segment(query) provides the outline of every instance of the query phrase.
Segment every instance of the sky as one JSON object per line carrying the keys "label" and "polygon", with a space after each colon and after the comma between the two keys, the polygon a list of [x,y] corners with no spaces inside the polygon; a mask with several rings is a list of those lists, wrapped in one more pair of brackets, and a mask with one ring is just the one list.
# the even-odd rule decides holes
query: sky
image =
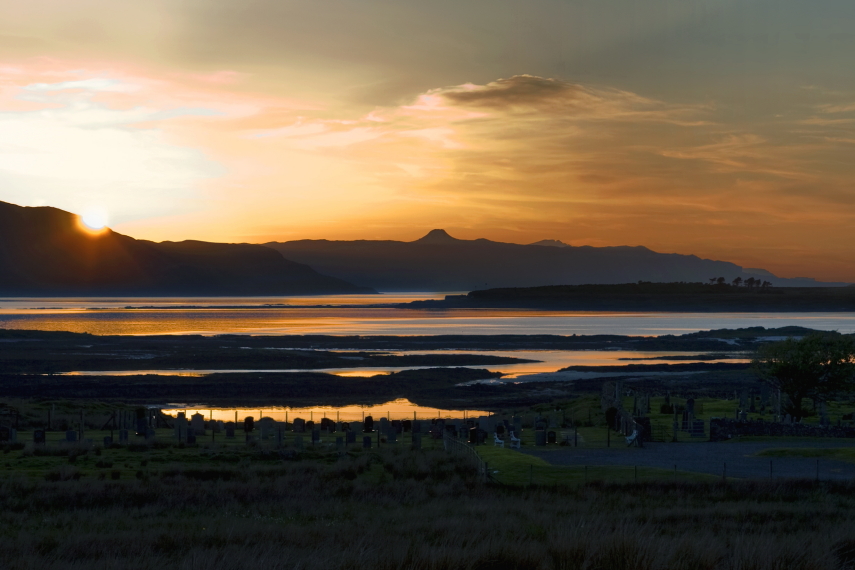
{"label": "sky", "polygon": [[690,254],[768,269],[780,276],[855,282],[855,4],[849,0],[636,0],[312,0],[149,0],[140,3],[109,0],[0,0],[0,200],[26,206],[53,206],[80,214],[99,212],[115,231],[155,241],[192,239],[259,243],[297,239],[417,239],[433,228],[443,228],[456,237],[525,243],[554,238],[572,245],[643,245],[657,251]]}

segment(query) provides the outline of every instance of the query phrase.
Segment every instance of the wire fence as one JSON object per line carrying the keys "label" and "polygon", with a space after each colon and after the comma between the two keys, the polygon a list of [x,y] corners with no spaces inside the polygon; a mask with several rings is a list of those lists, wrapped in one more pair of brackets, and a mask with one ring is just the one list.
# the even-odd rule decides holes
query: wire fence
{"label": "wire fence", "polygon": [[454,455],[462,458],[471,464],[480,482],[486,482],[490,479],[488,465],[477,453],[473,447],[467,443],[459,440],[446,432],[443,437],[443,444],[446,451]]}

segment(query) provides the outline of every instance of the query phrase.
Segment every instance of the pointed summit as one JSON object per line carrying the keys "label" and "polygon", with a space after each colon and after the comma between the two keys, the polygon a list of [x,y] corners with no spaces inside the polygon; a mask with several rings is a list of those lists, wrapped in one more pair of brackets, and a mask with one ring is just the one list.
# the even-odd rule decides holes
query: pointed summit
{"label": "pointed summit", "polygon": [[449,244],[461,241],[451,236],[443,229],[434,229],[424,236],[412,243],[433,244]]}
{"label": "pointed summit", "polygon": [[571,246],[559,240],[547,239],[539,241],[528,245],[566,248]]}

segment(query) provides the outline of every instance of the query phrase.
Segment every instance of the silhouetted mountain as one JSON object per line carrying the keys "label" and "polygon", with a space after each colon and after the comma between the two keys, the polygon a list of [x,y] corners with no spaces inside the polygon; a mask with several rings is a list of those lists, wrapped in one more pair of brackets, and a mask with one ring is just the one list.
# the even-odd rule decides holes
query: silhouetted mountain
{"label": "silhouetted mountain", "polygon": [[373,292],[337,278],[322,275],[305,265],[288,260],[269,248],[250,244],[224,244],[193,241],[156,243],[132,238],[106,229],[97,233],[84,230],[78,216],[55,208],[45,207],[28,208],[0,202],[0,294],[23,296],[66,295],[269,295]]}
{"label": "silhouetted mountain", "polygon": [[556,247],[571,247],[571,246],[559,240],[544,239],[533,243],[528,245],[530,245]]}
{"label": "silhouetted mountain", "polygon": [[709,282],[710,278],[723,277],[729,282],[736,278],[761,278],[779,286],[835,286],[843,283],[820,283],[810,279],[781,279],[759,269],[755,275],[732,263],[702,259],[692,255],[658,253],[643,247],[576,247],[549,240],[528,245],[496,242],[484,239],[470,240],[455,239],[443,230],[434,230],[415,242],[303,240],[266,244],[290,259],[308,264],[324,273],[386,291],[466,291],[502,287],[526,287],[552,285],[613,284],[641,281],[662,282]]}

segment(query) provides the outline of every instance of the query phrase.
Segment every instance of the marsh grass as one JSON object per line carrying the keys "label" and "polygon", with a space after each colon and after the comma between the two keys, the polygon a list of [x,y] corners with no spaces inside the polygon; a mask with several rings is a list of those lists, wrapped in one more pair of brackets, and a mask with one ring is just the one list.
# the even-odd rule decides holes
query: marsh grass
{"label": "marsh grass", "polygon": [[102,468],[79,457],[76,465],[57,463],[45,477],[7,469],[0,481],[0,538],[3,569],[161,569],[255,568],[325,570],[344,568],[479,569],[740,569],[778,568],[791,570],[852,568],[855,560],[855,484],[787,481],[777,483],[641,481],[637,483],[600,481],[564,486],[545,483],[519,486],[479,484],[469,464],[441,450],[412,451],[402,445],[377,450],[309,454],[290,462],[257,453],[238,457],[238,461],[212,461],[217,450],[150,450],[147,459],[126,451],[105,449]]}

